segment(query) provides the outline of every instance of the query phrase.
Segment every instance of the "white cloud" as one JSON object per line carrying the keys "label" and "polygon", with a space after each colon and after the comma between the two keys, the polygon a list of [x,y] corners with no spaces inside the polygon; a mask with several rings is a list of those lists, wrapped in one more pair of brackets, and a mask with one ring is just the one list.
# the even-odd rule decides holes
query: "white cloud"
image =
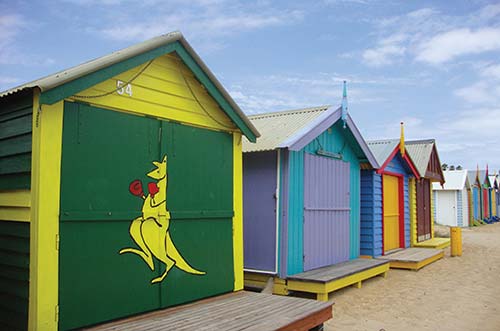
{"label": "white cloud", "polygon": [[364,63],[371,66],[382,66],[394,63],[406,56],[413,48],[415,43],[432,30],[437,30],[441,28],[442,24],[436,17],[440,17],[440,13],[431,8],[424,8],[410,12],[404,15],[391,17],[374,21],[376,29],[374,33],[378,35],[375,46],[366,49],[362,54],[362,58]]}
{"label": "white cloud", "polygon": [[472,104],[478,104],[491,105],[500,104],[500,84],[491,82],[487,80],[477,82],[469,86],[457,89],[454,94],[461,98],[465,101]]}
{"label": "white cloud", "polygon": [[480,74],[485,77],[488,77],[494,79],[500,80],[500,64],[496,64],[494,65],[490,65],[483,68],[481,70]]}
{"label": "white cloud", "polygon": [[[122,11],[119,16],[114,16],[110,7],[107,11],[108,15],[114,19],[92,27],[87,30],[102,37],[113,40],[136,41],[143,40],[179,29],[189,40],[195,44],[197,49],[204,51],[218,50],[225,47],[227,37],[246,32],[292,25],[303,20],[304,12],[296,9],[279,9],[274,7],[272,3],[267,1],[251,2],[216,0],[195,0],[186,5],[185,1],[175,0],[170,1],[146,0],[140,4],[134,4],[134,10]],[[137,12],[148,16],[148,20],[136,20]]]}
{"label": "white cloud", "polygon": [[356,4],[365,5],[370,3],[374,1],[371,0],[324,0],[323,3],[327,5],[346,4]]}
{"label": "white cloud", "polygon": [[439,34],[426,41],[422,42],[419,46],[419,51],[415,59],[432,64],[440,64],[451,60],[459,56],[482,53],[487,51],[500,50],[500,28],[484,28],[472,31],[467,28],[456,29]]}
{"label": "white cloud", "polygon": [[390,17],[374,21],[375,33],[377,37],[375,45],[366,49],[363,53],[363,59],[366,64],[376,66],[389,65],[406,56],[410,56],[420,62],[434,65],[449,62],[463,56],[480,54],[487,52],[500,50],[500,29],[497,18],[500,14],[500,4],[486,6],[474,12],[461,16],[452,16],[432,8],[423,8],[403,15]]}
{"label": "white cloud", "polygon": [[402,46],[392,45],[385,45],[376,48],[368,49],[363,53],[363,59],[366,64],[374,66],[380,66],[392,63],[394,62],[394,59],[405,54],[406,48]]}
{"label": "white cloud", "polygon": [[0,76],[0,84],[9,84],[18,83],[20,81],[19,79],[15,77],[5,76]]}
{"label": "white cloud", "polygon": [[4,15],[0,14],[0,65],[12,65],[16,64],[27,65],[47,65],[55,62],[49,58],[42,58],[32,55],[28,55],[20,50],[19,49],[17,43],[17,38],[23,30],[32,28],[29,23],[20,15],[12,14],[6,14]]}
{"label": "white cloud", "polygon": [[27,25],[24,20],[20,15],[10,14],[0,15],[0,50],[5,49],[9,43],[13,41],[14,37],[16,36],[20,29]]}
{"label": "white cloud", "polygon": [[498,4],[491,4],[486,6],[479,11],[478,18],[479,19],[484,22],[484,21],[489,20],[495,18],[500,15],[500,3]]}

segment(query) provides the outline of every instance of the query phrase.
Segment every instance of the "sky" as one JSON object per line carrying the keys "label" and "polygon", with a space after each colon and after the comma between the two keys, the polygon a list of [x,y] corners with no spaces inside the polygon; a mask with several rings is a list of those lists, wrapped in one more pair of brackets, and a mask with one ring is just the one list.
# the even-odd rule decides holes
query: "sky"
{"label": "sky", "polygon": [[0,0],[0,91],[7,89],[171,31],[180,30],[196,51],[247,115],[325,105],[339,106],[341,102],[343,80],[347,80],[349,112],[366,140],[399,137],[399,122],[404,121],[406,139],[436,139],[441,162],[470,169],[483,168],[488,164],[490,172],[500,168],[500,2],[479,0],[427,1],[326,0],[310,1],[145,0],[139,1],[117,0],[74,0],[30,1]]}

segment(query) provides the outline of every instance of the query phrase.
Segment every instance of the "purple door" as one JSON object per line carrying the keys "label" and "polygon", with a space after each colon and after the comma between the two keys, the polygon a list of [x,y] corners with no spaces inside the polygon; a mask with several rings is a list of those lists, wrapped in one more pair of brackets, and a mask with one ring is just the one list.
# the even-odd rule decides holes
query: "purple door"
{"label": "purple door", "polygon": [[276,201],[277,179],[277,151],[270,152],[248,153],[243,153],[243,191],[244,235],[244,268],[247,269],[272,272],[276,272]]}
{"label": "purple door", "polygon": [[306,152],[304,163],[304,271],[330,265],[349,260],[350,181],[349,162],[308,154]]}

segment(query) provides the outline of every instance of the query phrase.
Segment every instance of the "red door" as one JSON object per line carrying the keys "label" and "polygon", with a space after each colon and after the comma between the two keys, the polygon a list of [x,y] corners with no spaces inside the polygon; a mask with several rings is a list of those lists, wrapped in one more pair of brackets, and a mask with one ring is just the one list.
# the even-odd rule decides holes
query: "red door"
{"label": "red door", "polygon": [[419,242],[427,240],[431,238],[431,219],[430,182],[428,179],[422,179],[417,181],[416,185],[417,205],[417,241]]}

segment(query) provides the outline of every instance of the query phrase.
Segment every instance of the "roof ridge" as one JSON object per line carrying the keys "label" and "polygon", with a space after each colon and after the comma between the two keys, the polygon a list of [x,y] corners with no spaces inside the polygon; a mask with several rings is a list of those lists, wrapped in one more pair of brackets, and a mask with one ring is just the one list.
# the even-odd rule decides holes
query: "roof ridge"
{"label": "roof ridge", "polygon": [[274,117],[291,115],[295,114],[311,112],[324,111],[328,110],[331,106],[332,105],[325,105],[321,106],[305,108],[290,110],[274,112],[260,113],[261,114],[250,115],[246,116],[250,119],[253,119],[270,117]]}
{"label": "roof ridge", "polygon": [[397,140],[399,141],[401,139],[397,138],[391,138],[389,139],[382,139],[370,140],[366,140],[366,143],[369,144],[385,143],[389,143],[393,142]]}
{"label": "roof ridge", "polygon": [[431,138],[427,139],[423,139],[411,140],[405,140],[405,144],[411,144],[428,143],[434,143],[436,142],[435,139]]}

